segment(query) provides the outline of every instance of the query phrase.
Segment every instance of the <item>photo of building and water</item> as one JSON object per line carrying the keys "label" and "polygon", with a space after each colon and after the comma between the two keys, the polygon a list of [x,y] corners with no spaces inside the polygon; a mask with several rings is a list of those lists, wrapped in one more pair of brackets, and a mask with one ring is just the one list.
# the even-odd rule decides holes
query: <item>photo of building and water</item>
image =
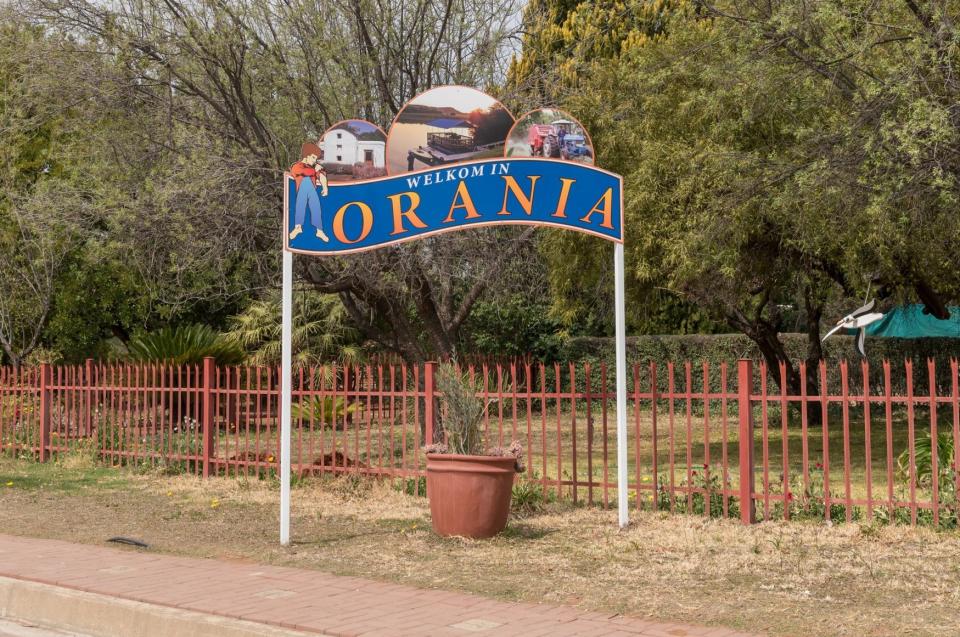
{"label": "photo of building and water", "polygon": [[514,122],[512,115],[498,100],[476,89],[457,86],[447,86],[430,90],[411,100],[398,115],[390,128],[387,143],[387,169],[390,174],[398,174],[431,167],[479,159],[503,156],[506,138]]}

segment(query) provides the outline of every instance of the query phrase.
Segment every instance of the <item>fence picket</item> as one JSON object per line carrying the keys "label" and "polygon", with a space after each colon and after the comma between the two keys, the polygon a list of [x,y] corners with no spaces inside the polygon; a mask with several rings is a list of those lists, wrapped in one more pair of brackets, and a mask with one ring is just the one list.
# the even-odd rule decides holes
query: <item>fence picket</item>
{"label": "fence picket", "polygon": [[917,521],[917,514],[918,510],[916,494],[917,478],[915,438],[915,423],[913,385],[913,366],[911,360],[905,360],[907,405],[909,472],[909,490],[911,518],[911,523],[915,525]]}
{"label": "fence picket", "polygon": [[850,424],[849,415],[850,402],[849,397],[849,370],[847,360],[842,360],[840,364],[841,376],[843,443],[844,465],[844,502],[845,518],[848,523],[852,520],[851,472]]}
{"label": "fence picket", "polygon": [[781,476],[783,507],[783,516],[785,520],[790,520],[791,490],[789,463],[788,401],[787,396],[787,370],[785,361],[779,361],[780,395],[781,427],[781,440],[782,472]]}
{"label": "fence picket", "polygon": [[822,419],[821,426],[822,452],[823,490],[824,517],[826,521],[831,521],[832,500],[830,490],[829,472],[830,466],[828,427],[829,416],[828,412],[829,394],[827,379],[827,366],[825,361],[820,361],[819,367],[820,375],[820,394]]}
{"label": "fence picket", "polygon": [[939,472],[937,414],[936,384],[935,363],[933,359],[928,359],[928,370],[929,386],[928,395],[929,399],[930,419],[931,461],[931,494],[933,514],[933,525],[938,526],[940,522],[939,501]]}
{"label": "fence picket", "polygon": [[769,453],[768,390],[767,384],[769,371],[766,363],[762,361],[760,365],[760,395],[761,417],[761,434],[762,456],[763,467],[762,474],[764,509],[764,520],[770,520],[770,514]]}
{"label": "fence picket", "polygon": [[865,359],[861,361],[861,369],[863,388],[864,437],[865,466],[867,504],[867,515],[868,521],[872,521],[874,516],[873,504],[872,477],[872,433],[871,410],[871,395],[869,379],[869,362]]}
{"label": "fence picket", "polygon": [[953,473],[955,482],[954,487],[954,507],[955,515],[960,517],[960,389],[958,386],[960,379],[960,371],[958,371],[958,360],[954,358],[950,360],[951,372],[951,402],[953,414],[953,444],[954,456]]}

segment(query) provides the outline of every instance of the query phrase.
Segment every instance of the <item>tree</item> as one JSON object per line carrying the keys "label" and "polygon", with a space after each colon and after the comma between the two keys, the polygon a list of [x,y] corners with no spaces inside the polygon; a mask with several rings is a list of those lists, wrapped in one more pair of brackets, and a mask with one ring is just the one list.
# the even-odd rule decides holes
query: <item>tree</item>
{"label": "tree", "polygon": [[11,364],[18,368],[25,358],[42,344],[41,337],[54,310],[54,300],[63,275],[76,260],[90,227],[91,207],[75,169],[66,159],[77,142],[70,137],[77,125],[71,99],[62,87],[50,82],[52,68],[42,55],[46,41],[40,30],[6,22],[0,30],[0,130],[4,131],[0,150],[0,253],[5,257],[0,273],[0,346]]}
{"label": "tree", "polygon": [[[678,3],[653,38],[625,38],[613,59],[579,60],[578,83],[569,90],[564,102],[588,122],[603,165],[625,175],[629,271],[639,287],[661,286],[707,310],[754,340],[773,371],[786,362],[788,388],[799,391],[800,377],[779,339],[786,305],[802,306],[808,335],[810,371],[820,357],[820,321],[833,305],[862,295],[871,283],[893,302],[916,295],[935,314],[960,293],[960,274],[947,262],[960,244],[960,222],[955,214],[957,130],[954,123],[953,51],[904,3],[892,1],[860,4],[838,0],[813,4],[782,2]],[[556,278],[566,283],[581,277],[595,250],[585,239],[560,237],[552,239]],[[596,8],[584,3],[575,10],[586,15]],[[816,391],[816,374],[811,373],[807,387]]]}
{"label": "tree", "polygon": [[960,274],[952,265],[954,253],[960,244],[960,227],[955,210],[958,194],[960,119],[955,107],[960,95],[955,71],[960,55],[953,43],[959,32],[953,18],[960,4],[952,0],[915,1],[897,0],[863,4],[835,0],[804,8],[788,2],[703,3],[707,13],[741,36],[741,47],[748,56],[762,51],[767,62],[795,75],[794,86],[813,83],[823,95],[824,128],[812,130],[794,144],[796,171],[791,183],[806,191],[796,195],[802,204],[815,205],[830,197],[831,210],[839,214],[833,220],[798,220],[800,248],[809,254],[829,246],[837,257],[837,271],[829,274],[840,286],[850,286],[858,274],[867,273],[890,295],[915,297],[937,318],[948,318],[947,302],[960,298]]}
{"label": "tree", "polygon": [[[526,6],[522,54],[511,61],[508,80],[508,94],[515,96],[519,111],[546,104],[570,108],[594,135],[601,134],[610,115],[600,99],[585,105],[585,98],[592,90],[591,74],[616,65],[624,53],[662,37],[674,14],[691,9],[692,4],[681,0],[634,0],[626,2],[582,2],[575,0],[534,0]],[[558,231],[546,232],[541,248],[549,266],[551,291],[555,300],[553,311],[572,329],[585,325],[597,326],[600,333],[612,334],[612,282],[608,250],[601,241]],[[628,329],[641,333],[685,333],[722,331],[723,323],[688,299],[669,289],[664,281],[640,281],[636,278],[627,281]],[[621,165],[614,153],[606,153],[599,163],[608,168]],[[628,229],[631,243],[635,235]]]}
{"label": "tree", "polygon": [[[71,37],[63,55],[98,58],[106,66],[78,79],[96,90],[95,105],[115,118],[100,134],[104,157],[99,182],[110,201],[110,229],[123,248],[125,260],[144,282],[153,312],[169,320],[200,304],[221,315],[277,283],[280,240],[281,172],[295,159],[290,153],[305,139],[316,139],[331,123],[359,115],[383,126],[416,94],[439,83],[489,85],[502,77],[516,30],[516,0],[446,1],[365,0],[271,3],[260,0],[204,0],[194,3],[153,0],[105,4],[74,0],[23,0],[24,14],[51,30]],[[476,302],[506,270],[521,268],[532,252],[534,234],[529,230],[502,229],[427,240],[357,257],[299,261],[301,275],[321,293],[336,294],[363,336],[412,360],[452,353],[462,325]]]}
{"label": "tree", "polygon": [[5,262],[0,271],[0,343],[7,358],[14,367],[19,367],[22,361],[41,344],[40,337],[50,317],[58,281],[75,251],[82,242],[80,230],[68,221],[49,214],[49,205],[53,198],[49,193],[44,196],[35,193],[28,201],[15,200],[6,215],[0,235],[0,253],[4,254]]}

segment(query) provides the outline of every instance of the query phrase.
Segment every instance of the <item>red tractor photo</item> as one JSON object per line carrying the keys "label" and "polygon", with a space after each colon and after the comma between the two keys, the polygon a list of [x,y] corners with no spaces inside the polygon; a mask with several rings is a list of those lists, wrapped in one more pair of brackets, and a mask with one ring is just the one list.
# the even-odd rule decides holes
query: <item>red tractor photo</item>
{"label": "red tractor photo", "polygon": [[556,130],[551,124],[532,124],[529,129],[528,134],[528,142],[531,150],[532,156],[553,157],[560,157],[560,147]]}
{"label": "red tractor photo", "polygon": [[571,120],[559,119],[549,124],[532,124],[529,129],[527,139],[532,155],[548,158],[561,158],[565,160],[581,160],[592,157],[592,152],[586,141],[585,136],[575,132],[574,124]]}

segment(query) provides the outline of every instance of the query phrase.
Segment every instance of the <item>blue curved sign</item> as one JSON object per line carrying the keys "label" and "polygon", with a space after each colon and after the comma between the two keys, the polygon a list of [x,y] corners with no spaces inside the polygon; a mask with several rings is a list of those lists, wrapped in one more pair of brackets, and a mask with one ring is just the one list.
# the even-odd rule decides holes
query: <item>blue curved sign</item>
{"label": "blue curved sign", "polygon": [[[459,229],[490,225],[519,224],[555,226],[590,234],[616,242],[623,242],[622,177],[592,166],[567,161],[535,158],[505,158],[476,161],[359,182],[330,183],[326,194],[309,188],[310,206],[303,201],[297,213],[298,190],[295,178],[288,174],[285,179],[285,249],[295,252],[318,255],[332,255],[363,251]],[[302,223],[295,224],[295,215]]]}

